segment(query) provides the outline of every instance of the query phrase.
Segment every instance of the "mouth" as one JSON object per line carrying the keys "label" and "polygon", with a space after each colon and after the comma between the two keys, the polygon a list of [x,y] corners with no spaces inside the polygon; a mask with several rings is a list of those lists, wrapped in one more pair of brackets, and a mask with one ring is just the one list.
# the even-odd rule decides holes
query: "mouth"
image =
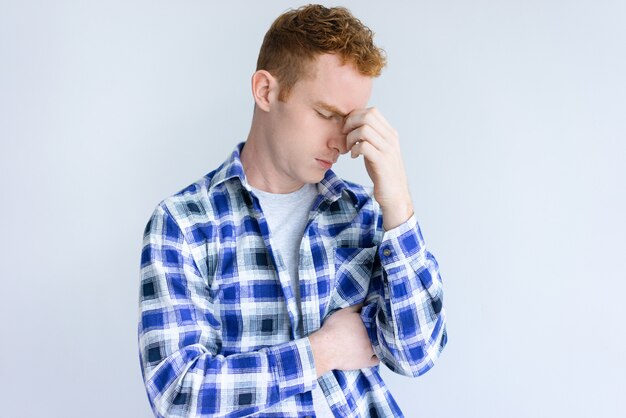
{"label": "mouth", "polygon": [[315,160],[319,163],[321,167],[327,170],[331,168],[333,164],[333,162],[325,160],[317,159]]}

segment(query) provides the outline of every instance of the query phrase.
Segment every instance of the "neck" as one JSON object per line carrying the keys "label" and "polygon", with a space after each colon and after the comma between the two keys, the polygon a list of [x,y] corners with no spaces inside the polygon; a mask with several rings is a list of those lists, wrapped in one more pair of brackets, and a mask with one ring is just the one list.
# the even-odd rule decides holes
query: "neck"
{"label": "neck", "polygon": [[288,177],[273,161],[272,157],[273,151],[262,134],[259,134],[258,129],[254,129],[254,121],[253,126],[249,134],[240,156],[241,161],[246,177],[248,183],[253,187],[270,193],[283,194],[293,192],[303,187],[303,183]]}

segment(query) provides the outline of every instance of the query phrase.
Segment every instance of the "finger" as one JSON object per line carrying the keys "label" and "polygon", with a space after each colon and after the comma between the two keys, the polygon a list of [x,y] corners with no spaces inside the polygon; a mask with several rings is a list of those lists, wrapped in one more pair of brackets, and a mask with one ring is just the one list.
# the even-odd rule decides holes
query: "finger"
{"label": "finger", "polygon": [[383,137],[388,137],[397,136],[397,131],[391,126],[377,109],[372,107],[367,109],[358,109],[353,111],[346,117],[343,128],[343,132],[347,133],[363,125],[370,125]]}
{"label": "finger", "polygon": [[390,135],[398,136],[397,135],[397,130],[392,127],[391,125],[377,108],[373,107],[372,108],[372,113],[376,120],[379,122],[380,126],[387,130]]}
{"label": "finger", "polygon": [[342,131],[344,134],[349,132],[354,129],[364,124],[364,119],[369,109],[356,109],[345,116]]}
{"label": "finger", "polygon": [[347,149],[351,149],[357,142],[367,141],[373,145],[377,149],[382,151],[385,149],[386,141],[382,138],[378,132],[374,130],[370,125],[364,125],[350,132],[346,137],[346,143]]}
{"label": "finger", "polygon": [[348,309],[352,310],[352,311],[356,312],[360,311],[363,305],[363,303],[359,303],[348,307]]}
{"label": "finger", "polygon": [[381,154],[373,145],[366,141],[360,141],[354,145],[351,149],[351,158],[356,158],[360,155],[362,155],[372,163],[377,163]]}
{"label": "finger", "polygon": [[371,360],[370,362],[371,366],[369,367],[377,365],[380,363],[380,359],[375,355],[373,355],[370,360]]}
{"label": "finger", "polygon": [[371,111],[371,116],[376,122],[377,129],[381,131],[385,131],[384,136],[387,137],[397,137],[398,133],[386,119],[378,109],[372,106]]}

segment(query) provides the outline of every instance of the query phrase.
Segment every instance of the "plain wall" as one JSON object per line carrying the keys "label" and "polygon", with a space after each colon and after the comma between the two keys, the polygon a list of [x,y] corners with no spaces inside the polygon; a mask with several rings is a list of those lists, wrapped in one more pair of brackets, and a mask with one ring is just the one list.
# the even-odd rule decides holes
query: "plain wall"
{"label": "plain wall", "polygon": [[[426,241],[442,267],[450,342],[435,368],[415,380],[385,372],[384,377],[407,417],[621,417],[626,409],[625,263],[626,209],[626,3],[622,1],[421,1],[387,2],[354,0],[342,3],[376,32],[376,41],[388,52],[389,66],[375,82],[371,105],[376,105],[400,134],[416,213]],[[298,2],[120,1],[2,1],[0,8],[0,181],[2,197],[0,224],[1,282],[0,415],[8,417],[152,417],[141,379],[137,348],[139,266],[142,231],[156,203],[215,169],[248,133],[253,104],[249,87],[262,37],[275,17]],[[342,158],[335,171],[344,178],[370,184],[361,159]]]}

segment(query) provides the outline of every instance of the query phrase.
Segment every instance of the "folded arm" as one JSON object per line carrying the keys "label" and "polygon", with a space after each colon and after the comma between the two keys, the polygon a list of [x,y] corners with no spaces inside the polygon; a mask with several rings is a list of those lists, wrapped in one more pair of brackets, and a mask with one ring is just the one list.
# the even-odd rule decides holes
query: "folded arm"
{"label": "folded arm", "polygon": [[224,356],[219,353],[218,341],[222,326],[228,327],[228,323],[222,324],[214,315],[208,284],[201,274],[191,254],[189,245],[181,229],[164,206],[158,206],[145,229],[141,262],[141,289],[138,337],[142,373],[150,403],[156,415],[161,417],[216,416],[241,417],[265,409],[287,398],[313,389],[317,379],[312,348],[308,337],[261,349],[257,351]]}

